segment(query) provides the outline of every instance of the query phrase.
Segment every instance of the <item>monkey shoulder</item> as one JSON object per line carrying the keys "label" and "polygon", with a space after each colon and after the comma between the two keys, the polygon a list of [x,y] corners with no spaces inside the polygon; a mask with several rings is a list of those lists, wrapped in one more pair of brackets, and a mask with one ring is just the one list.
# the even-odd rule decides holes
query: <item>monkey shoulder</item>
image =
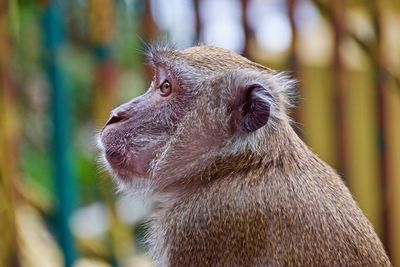
{"label": "monkey shoulder", "polygon": [[[170,212],[167,232],[166,236],[174,238],[169,253],[171,259],[178,266],[190,257],[190,262],[197,262],[202,266],[274,266],[291,265],[298,266],[351,265],[373,265],[390,266],[379,240],[368,222],[340,181],[315,190],[315,184],[299,188],[293,181],[276,174],[261,176],[257,180],[252,177],[237,177],[230,179],[224,179],[199,189],[187,198],[177,202]],[[331,192],[332,186],[339,186],[334,191],[343,190],[343,192]],[[189,261],[181,266],[190,266]]]}

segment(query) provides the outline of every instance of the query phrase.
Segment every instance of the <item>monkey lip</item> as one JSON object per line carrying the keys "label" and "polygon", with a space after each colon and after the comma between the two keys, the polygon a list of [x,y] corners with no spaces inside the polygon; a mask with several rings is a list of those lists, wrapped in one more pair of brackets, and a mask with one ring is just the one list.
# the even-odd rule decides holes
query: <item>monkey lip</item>
{"label": "monkey lip", "polygon": [[124,166],[125,164],[125,160],[126,155],[122,153],[112,149],[106,149],[104,155],[105,153],[105,157],[110,164],[113,169],[119,168]]}
{"label": "monkey lip", "polygon": [[119,152],[113,150],[107,149],[109,150],[106,150],[105,154],[107,158],[120,158],[124,156]]}
{"label": "monkey lip", "polygon": [[106,159],[113,172],[117,175],[117,177],[124,181],[128,181],[134,179],[137,177],[143,177],[143,175],[146,171],[142,168],[142,164],[141,160],[136,158],[112,149],[106,149],[104,153]]}
{"label": "monkey lip", "polygon": [[154,153],[151,151],[155,150],[151,147],[146,147],[140,150],[136,147],[123,143],[120,139],[125,137],[117,129],[113,128],[114,123],[104,128],[99,137],[99,146],[102,151],[104,159],[109,169],[115,176],[124,180],[131,180],[137,177],[147,177],[148,175],[149,165]]}
{"label": "monkey lip", "polygon": [[128,170],[131,169],[127,167],[124,159],[125,155],[117,151],[109,149],[108,148],[105,152],[105,157],[110,166],[115,174],[122,180],[128,180],[128,177],[135,176]]}
{"label": "monkey lip", "polygon": [[121,153],[117,151],[109,149],[106,149],[105,153],[105,157],[106,159],[113,169],[115,169],[122,166],[124,161],[124,155]]}

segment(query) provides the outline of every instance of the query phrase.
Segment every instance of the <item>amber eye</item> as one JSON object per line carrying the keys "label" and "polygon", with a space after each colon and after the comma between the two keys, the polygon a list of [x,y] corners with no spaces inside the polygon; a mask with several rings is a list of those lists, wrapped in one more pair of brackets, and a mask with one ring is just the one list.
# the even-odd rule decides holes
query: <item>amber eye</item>
{"label": "amber eye", "polygon": [[164,81],[160,87],[159,88],[162,96],[166,96],[170,95],[170,94],[172,91],[172,87],[169,81]]}

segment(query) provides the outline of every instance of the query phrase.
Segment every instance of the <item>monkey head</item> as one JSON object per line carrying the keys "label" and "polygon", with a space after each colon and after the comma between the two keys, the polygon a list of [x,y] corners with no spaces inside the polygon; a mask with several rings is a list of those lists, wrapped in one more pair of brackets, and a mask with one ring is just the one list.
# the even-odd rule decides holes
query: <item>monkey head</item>
{"label": "monkey head", "polygon": [[111,116],[99,135],[99,141],[106,164],[121,185],[133,185],[139,181],[143,182],[153,190],[164,191],[171,187],[178,187],[191,184],[196,174],[212,166],[218,158],[247,152],[256,153],[258,148],[268,141],[268,131],[272,131],[281,124],[287,123],[286,110],[290,102],[287,91],[290,87],[290,82],[285,77],[230,51],[220,48],[208,46],[199,46],[183,50],[175,50],[161,45],[149,50],[149,61],[154,69],[154,77],[147,91],[142,95],[118,107],[111,112]]}

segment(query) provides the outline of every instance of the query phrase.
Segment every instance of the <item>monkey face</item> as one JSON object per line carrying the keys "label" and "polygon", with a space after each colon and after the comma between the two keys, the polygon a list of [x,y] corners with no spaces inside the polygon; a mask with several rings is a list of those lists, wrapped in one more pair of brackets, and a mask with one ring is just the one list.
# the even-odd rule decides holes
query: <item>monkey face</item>
{"label": "monkey face", "polygon": [[243,145],[244,149],[256,147],[249,140],[258,136],[264,140],[264,131],[271,117],[276,118],[285,112],[278,112],[280,100],[274,93],[272,75],[270,71],[232,52],[220,48],[200,46],[180,51],[160,47],[150,52],[150,62],[154,69],[154,78],[146,93],[113,110],[109,119],[100,134],[100,144],[106,163],[118,179],[130,183],[138,178],[144,178],[165,188],[167,183],[177,183],[177,179],[183,179],[212,164],[215,159],[221,157],[221,153],[237,153]]}
{"label": "monkey face", "polygon": [[149,173],[151,161],[174,133],[177,125],[189,106],[188,100],[192,97],[182,92],[179,82],[166,67],[160,65],[155,67],[155,74],[152,82],[146,93],[118,107],[112,111],[109,119],[103,128],[100,135],[100,145],[104,150],[104,155],[107,162],[112,171],[119,178],[123,180],[130,180],[136,177],[146,177]]}

